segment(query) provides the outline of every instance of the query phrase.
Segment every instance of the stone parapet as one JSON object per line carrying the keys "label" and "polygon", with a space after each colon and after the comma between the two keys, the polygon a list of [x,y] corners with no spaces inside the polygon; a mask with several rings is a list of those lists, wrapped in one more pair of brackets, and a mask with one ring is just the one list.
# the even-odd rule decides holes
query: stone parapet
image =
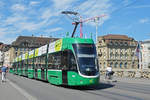
{"label": "stone parapet", "polygon": [[[150,69],[145,70],[141,69],[113,69],[114,73],[115,71],[114,76],[124,77],[137,78],[150,78]],[[103,75],[105,75],[106,71],[107,70],[102,70],[104,69],[100,70],[100,74]]]}

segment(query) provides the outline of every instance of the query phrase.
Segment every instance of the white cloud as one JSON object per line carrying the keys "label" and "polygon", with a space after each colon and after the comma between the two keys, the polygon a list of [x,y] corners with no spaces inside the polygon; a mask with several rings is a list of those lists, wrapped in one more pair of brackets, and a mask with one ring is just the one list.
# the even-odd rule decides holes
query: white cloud
{"label": "white cloud", "polygon": [[6,36],[8,37],[0,37],[1,42],[5,43],[6,44],[10,44],[16,39],[14,37],[10,37]]}
{"label": "white cloud", "polygon": [[24,21],[26,21],[28,18],[24,16],[16,15],[15,15],[8,17],[5,21],[5,22],[8,26],[10,24],[14,24]]}
{"label": "white cloud", "polygon": [[[110,18],[109,11],[110,11],[111,3],[109,1],[111,0],[88,0],[83,3],[79,5],[78,10],[79,8],[79,13],[80,13],[82,17],[83,15],[83,19],[86,18],[98,16],[105,14],[106,16],[105,17],[101,17],[100,22],[101,26],[104,22],[104,21],[109,19]],[[95,23],[90,23],[92,22],[88,23],[88,24],[96,26],[95,25]]]}
{"label": "white cloud", "polygon": [[[108,15],[100,20],[100,24],[103,24],[106,19],[107,21],[110,17],[109,13],[111,5],[110,0],[82,0],[84,1],[76,0],[78,1],[72,0],[51,0],[54,2],[47,6],[41,6],[41,7],[37,9],[35,6],[35,8],[31,7],[37,5],[41,2],[35,1],[30,1],[28,6],[23,2],[20,4],[16,3],[18,4],[13,3],[12,6],[9,7],[12,11],[10,15],[5,17],[5,19],[2,19],[0,23],[0,27],[4,27],[2,28],[0,28],[0,35],[3,36],[1,35],[5,36],[9,34],[16,34],[21,33],[21,35],[24,31],[27,32],[31,33],[36,32],[47,32],[47,33],[59,31],[63,30],[64,29],[60,27],[49,29],[47,28],[51,28],[50,26],[55,23],[55,25],[58,25],[61,19],[61,11],[71,9],[72,11],[76,11],[80,13],[84,20],[85,19],[91,17],[98,16],[96,15],[101,15],[105,13]],[[88,23],[88,25],[94,25],[95,27],[95,23],[91,22],[93,23]],[[62,21],[64,22],[63,24],[67,23],[69,22]],[[79,3],[78,4],[78,5],[75,4]]]}
{"label": "white cloud", "polygon": [[1,37],[7,33],[8,28],[0,28],[0,35]]}
{"label": "white cloud", "polygon": [[54,16],[52,11],[50,10],[52,9],[45,9],[47,10],[43,10],[45,11],[43,12],[41,17],[42,19],[46,19],[46,20],[53,16]]}
{"label": "white cloud", "polygon": [[46,30],[44,31],[49,33],[58,31],[63,30],[61,27],[59,27],[55,28]]}
{"label": "white cloud", "polygon": [[109,0],[87,0],[87,1],[83,3],[80,5],[79,4],[79,9],[81,12],[81,14],[88,16],[96,16],[104,13],[108,13],[110,9],[109,9],[111,6],[111,2],[110,4]]}
{"label": "white cloud", "polygon": [[40,2],[35,1],[31,1],[29,5],[32,6],[38,5]]}
{"label": "white cloud", "polygon": [[15,4],[10,8],[14,11],[25,11],[26,9],[26,7],[24,5],[20,4]]}
{"label": "white cloud", "polygon": [[61,8],[61,9],[65,9],[69,7],[74,1],[75,0],[52,0],[54,4],[54,7],[58,9]]}
{"label": "white cloud", "polygon": [[142,18],[144,19],[140,19],[139,22],[143,24],[144,23],[148,23],[149,21],[149,19],[147,18]]}

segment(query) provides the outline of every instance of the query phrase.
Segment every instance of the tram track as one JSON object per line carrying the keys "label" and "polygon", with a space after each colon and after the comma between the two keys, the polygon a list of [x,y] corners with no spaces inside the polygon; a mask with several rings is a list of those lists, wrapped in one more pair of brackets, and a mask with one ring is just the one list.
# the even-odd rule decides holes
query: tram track
{"label": "tram track", "polygon": [[[95,87],[84,90],[81,90],[82,92],[98,96],[102,97],[100,96],[107,98],[107,99],[116,100],[120,100],[120,98],[123,99],[138,100],[149,100],[149,96],[148,92],[141,91],[137,88],[133,87],[133,88],[128,86],[122,86],[123,85],[119,86],[121,85],[118,86],[118,84],[114,85],[111,86],[111,87],[104,86],[104,83],[103,82],[102,86]],[[105,84],[106,85],[112,85],[110,84]],[[130,88],[128,89],[127,87],[128,87]],[[103,89],[103,85],[104,87]]]}
{"label": "tram track", "polygon": [[81,90],[82,92],[94,95],[106,98],[112,100],[120,100],[120,98],[123,98],[127,100],[129,99],[132,100],[146,100],[138,97],[137,97],[129,95],[125,95],[125,94],[118,93],[107,91],[101,90],[103,91],[85,91]]}

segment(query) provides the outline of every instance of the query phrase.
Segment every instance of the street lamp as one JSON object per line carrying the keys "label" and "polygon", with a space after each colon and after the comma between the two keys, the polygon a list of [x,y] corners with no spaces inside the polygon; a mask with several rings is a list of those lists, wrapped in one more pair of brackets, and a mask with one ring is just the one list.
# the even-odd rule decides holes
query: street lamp
{"label": "street lamp", "polygon": [[96,43],[97,45],[97,40],[98,28],[99,17],[96,17],[94,20],[96,24]]}

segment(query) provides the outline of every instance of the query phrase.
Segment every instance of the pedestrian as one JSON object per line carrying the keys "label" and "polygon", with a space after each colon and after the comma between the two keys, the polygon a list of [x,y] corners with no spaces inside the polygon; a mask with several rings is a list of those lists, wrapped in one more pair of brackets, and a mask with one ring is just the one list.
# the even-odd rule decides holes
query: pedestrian
{"label": "pedestrian", "polygon": [[113,77],[111,77],[114,73],[112,70],[112,68],[109,64],[108,67],[106,69],[106,74],[105,79],[111,79]]}
{"label": "pedestrian", "polygon": [[6,82],[6,78],[7,66],[2,66],[1,68],[2,76],[2,80],[0,81],[5,82]]}

